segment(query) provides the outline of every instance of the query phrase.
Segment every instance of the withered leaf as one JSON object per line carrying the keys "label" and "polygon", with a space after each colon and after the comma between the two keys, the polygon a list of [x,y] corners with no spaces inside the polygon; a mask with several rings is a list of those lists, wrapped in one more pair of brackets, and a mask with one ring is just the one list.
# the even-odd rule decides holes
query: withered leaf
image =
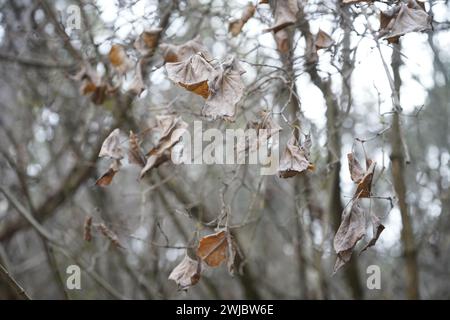
{"label": "withered leaf", "polygon": [[162,116],[157,116],[158,130],[160,132],[160,136],[157,145],[148,152],[146,162],[144,167],[141,171],[140,177],[142,178],[148,171],[170,159],[170,154],[171,150],[181,139],[189,124],[183,121],[181,117],[174,115],[164,115]]}
{"label": "withered leaf", "polygon": [[373,177],[375,170],[376,163],[370,159],[366,158],[366,171],[363,170],[361,165],[355,157],[353,153],[347,154],[349,169],[351,175],[351,179],[357,184],[357,188],[355,192],[355,198],[369,198],[371,194],[371,190]]}
{"label": "withered leaf", "polygon": [[116,173],[120,170],[121,164],[120,160],[114,160],[107,171],[98,179],[97,180],[95,184],[98,186],[102,186],[102,187],[110,185]]}
{"label": "withered leaf", "polygon": [[369,198],[371,194],[371,191],[373,176],[375,169],[376,162],[372,162],[361,180],[358,184],[357,186],[357,190],[355,192],[355,196],[358,198]]}
{"label": "withered leaf", "polygon": [[137,135],[132,132],[134,131],[130,131],[129,140],[128,161],[133,164],[136,164],[142,167],[146,166],[145,165],[145,158],[143,153],[140,147],[139,142]]}
{"label": "withered leaf", "polygon": [[91,226],[92,228],[92,220],[93,220],[92,216],[88,215],[90,216],[86,216],[84,223],[84,228],[83,226],[84,232],[83,237],[85,241],[90,242],[92,239]]}
{"label": "withered leaf", "polygon": [[180,62],[185,60],[191,57],[191,56],[200,52],[207,61],[211,61],[212,58],[207,49],[202,43],[199,36],[198,36],[191,40],[190,40],[183,44],[179,45],[168,44],[162,43],[160,46],[165,62],[169,63]]}
{"label": "withered leaf", "polygon": [[323,49],[331,47],[334,43],[334,41],[327,33],[320,29],[319,30],[315,39],[315,44],[316,50]]}
{"label": "withered leaf", "polygon": [[337,254],[337,259],[334,268],[334,274],[344,265],[349,261],[350,261],[353,249],[359,240],[364,237],[365,233],[366,225],[365,215],[360,206],[359,200],[355,200],[352,204],[351,208],[346,214],[345,211],[340,225],[333,241],[334,249]]}
{"label": "withered leaf", "polygon": [[142,66],[143,60],[139,60],[136,65],[135,70],[135,74],[132,82],[128,90],[132,95],[139,96],[145,89],[145,85],[143,80],[142,71]]}
{"label": "withered leaf", "polygon": [[192,259],[186,254],[184,258],[173,270],[167,279],[175,281],[178,286],[180,290],[186,290],[190,287],[196,284],[200,280],[201,274],[201,264],[197,261]]}
{"label": "withered leaf", "polygon": [[135,39],[134,46],[135,48],[141,55],[146,56],[150,54],[156,47],[161,34],[162,30],[161,28],[156,28],[154,29],[142,32],[136,40]]}
{"label": "withered leaf", "polygon": [[208,80],[211,74],[214,70],[210,63],[206,61],[202,54],[194,54],[189,58],[180,62],[170,63],[166,63],[166,68],[169,79],[190,91],[202,96],[205,100],[209,95],[209,89]]}
{"label": "withered leaf", "polygon": [[225,230],[203,237],[200,241],[197,250],[197,256],[201,258],[208,266],[213,267],[217,267],[226,261],[229,269],[232,268],[236,253],[235,245],[230,234]]}
{"label": "withered leaf", "polygon": [[120,143],[120,131],[117,127],[116,129],[112,131],[104,141],[101,148],[99,155],[99,157],[107,157],[118,160],[122,159],[124,157],[124,153]]}
{"label": "withered leaf", "polygon": [[297,0],[285,0],[281,1],[277,1],[275,9],[275,21],[274,25],[264,31],[268,32],[272,31],[276,33],[281,30],[289,26],[294,24],[297,20],[297,14],[299,10]]}
{"label": "withered leaf", "polygon": [[220,70],[216,70],[213,75],[215,75],[208,81],[210,88],[209,90],[210,94],[203,108],[202,113],[203,115],[212,119],[220,118],[227,120],[233,120],[236,112],[236,105],[242,97],[244,92],[244,84],[240,75],[245,72],[234,57],[230,57],[220,66]]}
{"label": "withered leaf", "polygon": [[89,64],[84,64],[80,70],[77,74],[73,76],[73,79],[80,82],[80,94],[87,96],[90,95],[90,99],[94,104],[101,105],[106,98],[110,90],[108,85],[103,82],[101,78],[92,68]]}
{"label": "withered leaf", "polygon": [[274,34],[275,41],[277,45],[277,49],[282,53],[288,53],[290,49],[290,45],[289,38],[288,34],[286,30],[281,30]]}
{"label": "withered leaf", "polygon": [[102,235],[108,239],[114,246],[120,248],[124,248],[119,241],[119,239],[116,233],[109,228],[103,223],[97,225],[98,230],[100,231]]}
{"label": "withered leaf", "polygon": [[303,144],[299,146],[296,138],[293,134],[287,143],[286,148],[280,160],[279,168],[278,169],[278,173],[281,178],[287,178],[292,177],[308,169],[310,170],[314,170],[314,165],[309,161],[310,155],[311,142],[310,135],[306,136],[305,140]]}
{"label": "withered leaf", "polygon": [[398,43],[400,37],[411,32],[422,32],[432,30],[431,22],[431,18],[424,9],[423,3],[413,0],[409,0],[407,5],[402,2],[390,10],[380,13],[380,24],[379,37],[383,37],[390,43]]}
{"label": "withered leaf", "polygon": [[230,22],[229,25],[229,31],[234,37],[238,35],[241,31],[246,22],[254,15],[256,8],[253,4],[252,2],[249,2],[244,10],[240,19],[236,19]]}
{"label": "withered leaf", "polygon": [[283,129],[274,121],[269,112],[261,110],[257,114],[258,118],[248,123],[246,127],[256,130],[256,141],[251,141],[247,140],[245,145],[237,144],[236,147],[238,154],[246,151],[255,152],[263,145],[267,143],[269,138],[273,135],[277,133]]}
{"label": "withered leaf", "polygon": [[131,63],[127,55],[123,46],[122,45],[114,44],[112,46],[108,55],[111,64],[118,72],[122,74],[127,72],[131,66]]}
{"label": "withered leaf", "polygon": [[385,227],[381,222],[379,217],[373,213],[371,215],[371,220],[373,233],[372,238],[361,251],[360,254],[369,248],[375,245]]}

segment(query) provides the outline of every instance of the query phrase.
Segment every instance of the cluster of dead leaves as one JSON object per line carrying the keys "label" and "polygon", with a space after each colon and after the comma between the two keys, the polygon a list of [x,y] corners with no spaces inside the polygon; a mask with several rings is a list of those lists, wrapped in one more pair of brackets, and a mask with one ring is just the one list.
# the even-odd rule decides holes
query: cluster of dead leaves
{"label": "cluster of dead leaves", "polygon": [[[387,11],[382,11],[380,14],[380,23],[379,38],[382,38],[388,41],[388,43],[398,43],[400,37],[408,33],[415,32],[423,32],[432,30],[431,19],[425,9],[425,4],[423,1],[413,0],[408,0],[407,4],[401,1]],[[374,2],[370,0],[343,0],[342,4],[351,4],[365,2]]]}
{"label": "cluster of dead leaves", "polygon": [[166,61],[174,61],[172,62],[166,62],[166,69],[169,79],[189,91],[201,96],[206,101],[202,111],[203,115],[211,119],[219,118],[232,121],[236,113],[236,105],[244,94],[244,85],[241,76],[245,71],[240,66],[238,62],[234,57],[230,57],[219,63],[214,63],[208,52],[199,41],[199,39],[194,39],[180,46],[168,45],[164,46]]}
{"label": "cluster of dead leaves", "polygon": [[[367,223],[365,214],[361,206],[361,198],[370,198],[372,183],[376,162],[366,157],[366,170],[363,170],[361,165],[352,152],[348,154],[349,169],[352,181],[357,185],[355,193],[351,201],[351,205],[349,210],[344,209],[341,223],[335,236],[333,245],[337,255],[337,259],[334,268],[334,274],[343,266],[350,261],[353,250],[357,243],[365,236]],[[371,213],[371,218],[370,223],[372,224],[373,234],[372,238],[361,251],[362,252],[375,244],[385,227],[381,223],[380,219],[375,213]]]}
{"label": "cluster of dead leaves", "polygon": [[226,262],[229,273],[233,274],[234,270],[235,260],[238,252],[236,244],[231,234],[226,228],[213,234],[211,234],[201,238],[195,252],[196,259],[192,259],[186,252],[185,256],[181,262],[173,270],[169,276],[169,280],[174,280],[177,284],[180,290],[185,290],[194,285],[200,280],[202,270],[204,269],[203,265],[215,268]]}
{"label": "cluster of dead leaves", "polygon": [[131,59],[127,53],[126,47],[120,44],[113,44],[108,54],[108,59],[112,69],[118,77],[117,82],[114,86],[110,85],[109,81],[99,76],[87,62],[83,63],[80,71],[72,78],[80,83],[80,94],[90,97],[92,102],[98,105],[102,105],[107,97],[115,93],[120,87],[125,76],[130,70],[134,70],[132,74],[133,80],[127,91],[129,93],[133,95],[139,96],[145,89],[143,78],[143,71],[149,61],[149,57],[153,54],[157,46],[162,29],[158,28],[145,31],[138,36],[133,45],[137,52],[137,60]]}
{"label": "cluster of dead leaves", "polygon": [[[156,117],[157,124],[154,130],[158,134],[157,143],[145,155],[140,146],[141,142],[138,136],[130,130],[128,141],[128,149],[126,155],[130,164],[134,164],[141,167],[141,178],[152,169],[171,159],[171,152],[173,147],[179,143],[188,125],[180,116],[174,115],[160,115]],[[120,169],[122,165],[121,161],[124,157],[125,153],[120,140],[120,130],[115,128],[104,141],[100,150],[99,157],[103,157],[111,159],[112,161],[107,171],[96,181],[96,185],[101,186],[106,186],[110,185],[115,175]]]}

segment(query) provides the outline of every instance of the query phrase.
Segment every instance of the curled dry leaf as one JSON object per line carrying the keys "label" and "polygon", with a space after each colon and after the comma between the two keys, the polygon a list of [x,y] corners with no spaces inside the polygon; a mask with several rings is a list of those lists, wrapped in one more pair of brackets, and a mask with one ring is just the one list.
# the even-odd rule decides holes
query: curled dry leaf
{"label": "curled dry leaf", "polygon": [[139,36],[135,41],[134,43],[134,47],[141,55],[146,56],[153,52],[157,45],[159,40],[162,29],[160,28],[156,28],[154,29],[142,32]]}
{"label": "curled dry leaf", "polygon": [[327,33],[320,29],[319,30],[315,38],[315,42],[314,42],[316,49],[316,50],[323,49],[331,47],[334,43],[334,41]]}
{"label": "curled dry leaf", "polygon": [[139,140],[136,134],[133,133],[133,131],[130,131],[129,139],[128,160],[130,163],[140,165],[138,166],[144,167],[145,165],[145,158],[139,144]]}
{"label": "curled dry leaf", "polygon": [[203,115],[212,119],[221,118],[227,120],[233,120],[236,112],[236,105],[240,100],[244,92],[244,84],[240,75],[245,72],[234,57],[230,57],[220,66],[220,70],[216,70],[212,75],[208,83],[209,83],[210,89],[209,90],[210,94],[203,108],[202,113]]}
{"label": "curled dry leaf", "polygon": [[357,184],[357,188],[354,196],[357,198],[369,198],[371,194],[372,183],[373,177],[375,170],[376,163],[370,159],[366,158],[366,171],[363,170],[358,160],[355,158],[353,153],[349,153],[347,156],[349,165],[349,170],[351,175],[351,179]]}
{"label": "curled dry leaf", "polygon": [[148,152],[146,162],[144,167],[141,171],[141,178],[150,170],[155,167],[170,159],[170,153],[173,147],[180,141],[182,136],[188,127],[187,123],[183,121],[181,117],[174,115],[164,115],[162,116],[157,116],[158,130],[160,132],[160,136],[157,145]]}
{"label": "curled dry leaf", "polygon": [[175,281],[178,286],[180,290],[186,290],[190,287],[196,284],[200,280],[201,274],[201,263],[191,258],[186,254],[184,258],[173,270],[167,279]]}
{"label": "curled dry leaf", "polygon": [[97,105],[102,105],[109,92],[113,91],[109,86],[103,82],[100,76],[94,71],[90,65],[84,64],[80,71],[72,78],[80,83],[80,94],[85,96],[89,96],[92,102]]}
{"label": "curled dry leaf", "polygon": [[218,267],[226,260],[229,271],[232,272],[234,261],[236,254],[236,249],[235,244],[229,232],[222,230],[222,231],[203,237],[200,241],[197,250],[197,256],[203,260],[208,266],[213,267]]}
{"label": "curled dry leaf", "polygon": [[238,35],[241,31],[246,22],[253,16],[256,10],[255,4],[254,6],[252,2],[249,2],[244,10],[240,19],[236,19],[230,22],[229,25],[229,31],[234,37]]}
{"label": "curled dry leaf", "polygon": [[359,240],[364,237],[365,233],[366,225],[365,215],[360,206],[359,200],[355,200],[352,205],[351,209],[346,214],[345,211],[340,225],[334,239],[333,243],[335,251],[337,254],[337,259],[334,268],[334,274],[344,265],[349,261],[350,261],[353,249]]}
{"label": "curled dry leaf", "polygon": [[142,68],[143,60],[139,60],[136,65],[135,70],[135,74],[132,82],[128,90],[132,95],[139,96],[145,89],[145,85],[143,79]]}
{"label": "curled dry leaf", "polygon": [[256,141],[249,141],[248,136],[244,144],[236,144],[237,155],[247,151],[254,152],[258,150],[261,145],[266,144],[271,137],[283,129],[275,122],[268,111],[260,110],[257,114],[258,118],[248,123],[247,126],[248,128],[256,130]]}
{"label": "curled dry leaf", "polygon": [[299,10],[297,0],[285,0],[281,1],[277,1],[275,9],[275,22],[273,26],[265,30],[267,32],[272,31],[276,33],[281,30],[289,26],[294,24],[297,20],[297,14]]}
{"label": "curled dry leaf", "polygon": [[360,254],[369,248],[375,245],[385,227],[381,222],[379,217],[373,213],[371,215],[371,220],[373,233],[372,238],[361,251]]}
{"label": "curled dry leaf", "polygon": [[92,239],[91,226],[92,228],[92,216],[88,215],[90,216],[86,216],[84,223],[84,233],[83,237],[85,241],[90,242]]}
{"label": "curled dry leaf", "polygon": [[127,55],[125,51],[125,48],[121,45],[115,44],[113,44],[108,55],[111,64],[120,74],[124,74],[128,71],[132,64]]}
{"label": "curled dry leaf", "polygon": [[287,178],[292,177],[308,169],[310,170],[314,170],[314,165],[309,161],[310,157],[311,140],[310,135],[307,135],[303,144],[299,146],[296,138],[293,134],[287,143],[286,148],[282,157],[281,156],[280,164],[278,169],[278,173],[281,178]]}
{"label": "curled dry leaf", "polygon": [[120,160],[124,157],[124,153],[120,143],[120,131],[117,127],[116,129],[112,131],[104,141],[101,148],[99,155],[99,157],[108,157],[112,159]]}
{"label": "curled dry leaf", "polygon": [[207,49],[202,43],[199,35],[193,39],[188,41],[185,43],[180,45],[166,44],[161,44],[160,46],[165,62],[170,63],[180,62],[185,60],[189,58],[193,55],[200,52],[207,61],[211,61],[212,58]]}
{"label": "curled dry leaf", "polygon": [[380,13],[380,23],[379,38],[383,37],[390,43],[398,43],[399,39],[401,36],[411,32],[422,32],[432,30],[431,22],[431,18],[424,9],[424,5],[421,1],[409,0],[407,5],[402,2],[390,10]]}
{"label": "curled dry leaf", "polygon": [[119,241],[117,234],[107,227],[105,224],[102,223],[97,225],[97,228],[101,233],[104,236],[116,247],[120,248],[124,248]]}
{"label": "curled dry leaf", "polygon": [[281,30],[274,34],[275,41],[277,45],[277,49],[282,53],[288,53],[290,49],[290,45],[288,33],[286,30]]}
{"label": "curled dry leaf", "polygon": [[120,160],[113,160],[113,161],[108,170],[98,179],[97,180],[95,184],[98,186],[102,186],[102,187],[110,185],[116,173],[120,170],[121,164]]}
{"label": "curled dry leaf", "polygon": [[170,63],[165,64],[169,79],[190,91],[202,96],[205,100],[209,95],[209,89],[208,80],[214,69],[201,53],[192,55],[190,58],[180,62]]}

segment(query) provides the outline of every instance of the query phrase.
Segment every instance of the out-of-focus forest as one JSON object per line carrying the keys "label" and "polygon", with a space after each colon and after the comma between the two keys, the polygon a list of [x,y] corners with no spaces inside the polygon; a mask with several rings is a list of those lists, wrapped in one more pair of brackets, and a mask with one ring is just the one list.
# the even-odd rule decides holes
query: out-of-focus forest
{"label": "out-of-focus forest", "polygon": [[[450,299],[450,5],[448,1],[377,0],[229,0],[0,0],[0,299]],[[279,151],[280,165],[273,175],[261,175],[261,164],[179,164],[171,158],[184,142],[175,129],[193,132],[194,121],[201,121],[202,127],[224,134],[226,129],[269,129],[269,146]],[[79,269],[80,283],[73,279]]]}

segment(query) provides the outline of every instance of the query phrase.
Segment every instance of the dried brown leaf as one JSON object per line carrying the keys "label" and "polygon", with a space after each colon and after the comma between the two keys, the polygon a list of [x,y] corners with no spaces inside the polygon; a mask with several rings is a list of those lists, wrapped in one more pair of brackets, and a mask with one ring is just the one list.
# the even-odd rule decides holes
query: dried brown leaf
{"label": "dried brown leaf", "polygon": [[372,212],[371,217],[372,229],[373,231],[372,238],[361,251],[360,254],[369,248],[375,245],[385,227],[381,222],[380,218],[374,214]]}
{"label": "dried brown leaf", "polygon": [[275,41],[277,45],[277,49],[282,53],[288,53],[290,49],[290,45],[288,32],[285,30],[281,30],[274,34]]}
{"label": "dried brown leaf", "polygon": [[315,44],[316,50],[323,49],[331,47],[334,43],[334,41],[327,33],[320,29],[319,29],[318,33],[316,36],[315,40]]}
{"label": "dried brown leaf", "polygon": [[189,58],[193,55],[199,53],[203,55],[207,61],[211,61],[212,58],[207,49],[202,43],[199,35],[193,39],[188,41],[185,43],[180,45],[166,44],[161,44],[160,46],[165,62],[170,63],[180,62],[185,60]]}
{"label": "dried brown leaf", "polygon": [[200,280],[201,274],[201,264],[197,261],[192,259],[186,254],[184,258],[173,270],[167,279],[175,281],[178,286],[180,290],[186,290],[190,287],[196,284]]}
{"label": "dried brown leaf", "polygon": [[241,31],[246,22],[253,16],[256,10],[256,8],[253,4],[252,2],[249,2],[244,10],[240,19],[236,19],[230,22],[229,25],[229,31],[234,37],[238,35]]}
{"label": "dried brown leaf", "polygon": [[204,57],[200,54],[194,54],[189,58],[180,62],[170,63],[166,63],[166,68],[169,79],[190,91],[202,96],[205,100],[209,95],[209,89],[208,80],[214,70],[210,63],[206,61]]}
{"label": "dried brown leaf", "polygon": [[216,70],[213,74],[213,77],[208,81],[210,88],[209,90],[210,94],[203,108],[202,113],[203,115],[212,119],[220,118],[227,120],[234,120],[236,109],[236,105],[242,97],[244,92],[244,84],[240,75],[244,72],[238,62],[234,57],[230,57],[220,66],[220,70]]}
{"label": "dried brown leaf", "polygon": [[363,238],[365,234],[366,224],[365,216],[359,204],[359,200],[355,200],[352,205],[351,209],[346,214],[345,212],[333,242],[335,252],[337,253],[337,259],[334,268],[334,273],[335,273],[350,260],[353,249],[359,240]]}
{"label": "dried brown leaf", "polygon": [[432,30],[431,22],[431,18],[424,9],[423,3],[413,0],[409,0],[408,4],[402,3],[399,4],[390,10],[380,13],[380,26],[379,37],[383,37],[390,43],[397,43],[400,37],[411,32],[423,32]]}
{"label": "dried brown leaf", "polygon": [[275,9],[275,21],[274,25],[264,31],[268,32],[272,31],[276,33],[281,30],[289,26],[294,24],[297,20],[297,14],[299,10],[297,0],[285,0],[281,1],[277,1]]}
{"label": "dried brown leaf", "polygon": [[119,241],[117,234],[107,227],[105,224],[102,223],[97,225],[98,230],[100,231],[102,235],[106,237],[114,246],[120,248],[124,248]]}
{"label": "dried brown leaf", "polygon": [[134,131],[130,131],[129,139],[128,160],[130,163],[140,165],[138,166],[144,167],[146,162],[145,159],[144,155],[140,147],[139,142],[137,135],[132,132]]}
{"label": "dried brown leaf", "polygon": [[287,143],[286,148],[280,160],[278,171],[279,176],[283,178],[287,178],[292,177],[308,169],[310,170],[314,170],[314,166],[309,160],[310,156],[310,152],[311,142],[310,135],[306,136],[305,140],[303,144],[299,146],[296,138],[293,134]]}
{"label": "dried brown leaf", "polygon": [[146,162],[144,167],[141,171],[141,178],[149,171],[170,159],[170,153],[172,148],[180,141],[182,136],[188,127],[187,123],[183,121],[181,117],[174,115],[166,115],[162,116],[157,116],[158,127],[157,128],[160,133],[157,145],[148,152]]}
{"label": "dried brown leaf", "polygon": [[121,164],[120,160],[114,160],[107,171],[98,179],[97,180],[95,184],[98,186],[103,186],[101,187],[107,186],[111,184],[116,173],[120,170]]}
{"label": "dried brown leaf", "polygon": [[86,216],[84,223],[84,233],[83,237],[85,241],[90,242],[92,239],[91,226],[92,228],[92,216],[88,215],[90,216]]}
{"label": "dried brown leaf", "polygon": [[226,261],[230,272],[233,264],[236,253],[235,245],[230,235],[227,231],[223,230],[223,231],[203,237],[200,241],[197,250],[197,256],[201,258],[208,266],[213,267],[217,267]]}
{"label": "dried brown leaf", "polygon": [[114,44],[112,46],[108,55],[111,65],[121,74],[123,74],[127,72],[131,66],[131,63],[125,51],[125,49],[122,45]]}
{"label": "dried brown leaf", "polygon": [[160,28],[156,28],[154,29],[142,32],[136,40],[135,39],[134,46],[135,48],[141,55],[146,56],[153,52],[157,45],[159,40],[162,29]]}
{"label": "dried brown leaf", "polygon": [[124,157],[124,153],[120,142],[120,131],[117,127],[116,129],[112,131],[104,141],[101,148],[99,155],[99,157],[108,157],[112,159],[120,160]]}

